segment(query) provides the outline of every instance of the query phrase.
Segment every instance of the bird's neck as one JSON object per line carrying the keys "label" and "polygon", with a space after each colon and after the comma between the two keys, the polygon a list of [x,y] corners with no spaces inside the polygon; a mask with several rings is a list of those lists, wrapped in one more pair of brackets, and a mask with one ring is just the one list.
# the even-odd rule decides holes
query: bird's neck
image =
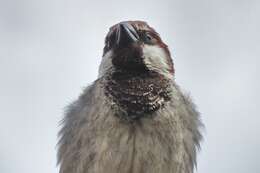
{"label": "bird's neck", "polygon": [[127,113],[127,117],[131,119],[138,119],[146,115],[152,115],[152,113],[163,107],[165,103],[170,100],[170,96],[171,84],[170,80],[157,73],[149,71],[143,72],[115,71],[108,76],[106,80],[105,91],[106,95],[121,108]]}

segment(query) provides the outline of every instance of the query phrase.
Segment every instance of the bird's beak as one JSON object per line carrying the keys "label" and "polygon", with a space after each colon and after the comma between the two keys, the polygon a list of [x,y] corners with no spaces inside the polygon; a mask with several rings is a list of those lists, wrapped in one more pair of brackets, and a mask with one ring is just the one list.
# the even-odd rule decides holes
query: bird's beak
{"label": "bird's beak", "polygon": [[125,46],[129,44],[130,43],[137,42],[139,39],[139,35],[137,33],[135,29],[132,25],[127,22],[121,22],[123,23],[119,23],[116,31],[116,45],[122,47],[120,46]]}

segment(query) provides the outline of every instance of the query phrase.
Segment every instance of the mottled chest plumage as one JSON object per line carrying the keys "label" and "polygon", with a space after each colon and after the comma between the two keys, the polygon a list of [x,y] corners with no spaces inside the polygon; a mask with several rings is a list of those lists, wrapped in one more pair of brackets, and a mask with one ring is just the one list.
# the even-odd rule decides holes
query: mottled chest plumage
{"label": "mottled chest plumage", "polygon": [[114,102],[127,113],[128,117],[132,119],[136,119],[141,117],[147,114],[155,111],[159,109],[164,106],[165,102],[170,101],[170,94],[171,88],[170,81],[157,73],[149,72],[141,73],[135,72],[127,73],[122,71],[115,72],[107,77],[107,81],[105,87],[105,94]]}

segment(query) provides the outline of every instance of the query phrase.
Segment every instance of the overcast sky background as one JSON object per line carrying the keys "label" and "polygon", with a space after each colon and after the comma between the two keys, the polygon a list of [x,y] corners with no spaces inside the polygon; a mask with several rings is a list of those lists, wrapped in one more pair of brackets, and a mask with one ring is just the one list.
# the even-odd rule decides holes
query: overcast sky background
{"label": "overcast sky background", "polygon": [[55,147],[57,140],[58,123],[62,116],[63,108],[77,97],[84,87],[97,78],[98,66],[101,60],[104,38],[110,26],[122,20],[137,19],[146,21],[160,33],[163,39],[169,46],[173,56],[176,70],[176,80],[183,89],[190,92],[200,111],[204,122],[206,126],[205,137],[199,157],[197,173],[260,173],[260,167],[260,92],[259,66],[260,62],[260,1],[254,0],[195,0],[141,1],[137,0],[123,1],[51,0],[0,0],[0,173],[57,173]]}

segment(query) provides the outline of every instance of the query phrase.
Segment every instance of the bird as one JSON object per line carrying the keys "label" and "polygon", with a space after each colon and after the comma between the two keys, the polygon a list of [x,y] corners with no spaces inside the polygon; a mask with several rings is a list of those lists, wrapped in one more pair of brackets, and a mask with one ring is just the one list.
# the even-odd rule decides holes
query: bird
{"label": "bird", "polygon": [[132,20],[120,22],[112,26],[109,30],[105,38],[105,44],[97,79],[83,90],[79,97],[66,108],[59,133],[57,159],[60,173],[193,173],[196,168],[197,153],[200,148],[200,144],[203,137],[201,130],[204,126],[202,122],[196,106],[192,100],[189,94],[184,93],[180,87],[176,84],[175,77],[175,69],[171,54],[168,47],[163,41],[159,34],[146,21]]}

